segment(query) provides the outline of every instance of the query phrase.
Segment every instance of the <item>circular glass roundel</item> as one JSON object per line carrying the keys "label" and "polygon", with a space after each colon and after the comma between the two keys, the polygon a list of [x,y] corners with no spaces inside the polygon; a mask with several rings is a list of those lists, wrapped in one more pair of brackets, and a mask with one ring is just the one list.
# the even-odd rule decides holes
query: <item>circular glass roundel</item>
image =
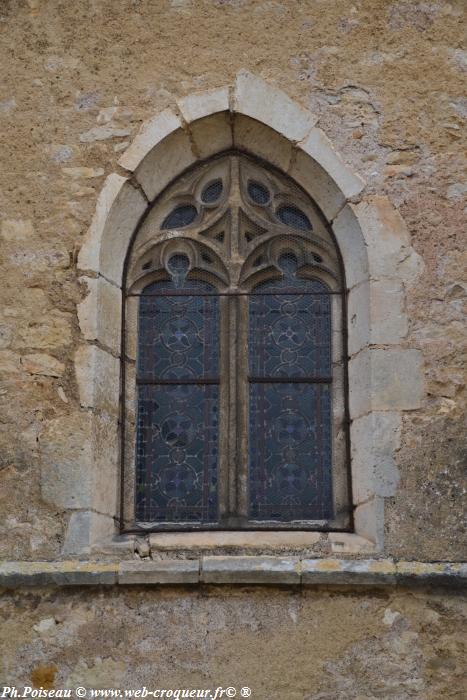
{"label": "circular glass roundel", "polygon": [[181,205],[172,210],[172,211],[164,220],[161,227],[163,229],[181,228],[190,224],[193,222],[197,215],[197,209],[192,205]]}
{"label": "circular glass roundel", "polygon": [[308,230],[312,230],[312,226],[310,221],[306,214],[296,207],[289,205],[284,205],[277,210],[276,214],[280,221],[286,225],[297,229]]}
{"label": "circular glass roundel", "polygon": [[217,179],[206,186],[203,190],[201,196],[202,202],[208,204],[215,203],[219,198],[222,192],[223,188],[223,184],[221,179]]}
{"label": "circular glass roundel", "polygon": [[258,182],[254,181],[248,181],[248,194],[252,201],[258,204],[264,205],[268,203],[270,199],[270,195],[269,191],[265,186]]}
{"label": "circular glass roundel", "polygon": [[294,253],[290,252],[286,252],[281,254],[278,259],[277,264],[284,274],[293,274],[297,272],[298,266],[298,262],[297,258]]}
{"label": "circular glass roundel", "polygon": [[168,270],[173,274],[182,274],[187,272],[190,264],[188,256],[182,253],[178,253],[171,256],[168,261],[167,266]]}

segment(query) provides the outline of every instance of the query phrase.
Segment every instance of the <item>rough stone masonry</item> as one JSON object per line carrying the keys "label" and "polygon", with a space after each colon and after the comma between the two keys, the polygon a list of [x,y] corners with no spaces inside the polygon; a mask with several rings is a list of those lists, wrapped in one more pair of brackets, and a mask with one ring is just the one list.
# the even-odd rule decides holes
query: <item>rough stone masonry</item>
{"label": "rough stone masonry", "polygon": [[[465,560],[466,312],[467,287],[465,118],[466,108],[465,2],[386,0],[300,0],[74,0],[4,0],[0,8],[2,84],[0,90],[1,187],[0,214],[0,530],[0,557],[7,562],[61,562],[71,508],[77,511],[86,486],[77,477],[74,489],[61,482],[61,473],[73,474],[89,442],[89,418],[79,394],[73,359],[83,343],[76,310],[87,294],[75,264],[106,175],[120,171],[117,162],[146,121],[189,94],[230,85],[242,67],[280,89],[319,118],[317,122],[348,165],[367,182],[367,195],[388,197],[406,223],[419,262],[416,271],[408,259],[405,289],[407,326],[400,327],[397,304],[389,321],[402,333],[406,347],[422,353],[424,386],[421,407],[405,411],[396,452],[397,488],[385,501],[384,559],[390,568],[399,562],[454,563]],[[407,579],[366,580],[365,585],[331,577],[305,587],[291,581],[239,581],[209,581],[143,585],[145,581],[66,586],[49,578],[32,586],[6,578],[1,600],[1,684],[56,688],[83,686],[101,688],[251,686],[253,699],[371,700],[375,698],[433,700],[464,697],[465,605],[461,590],[430,579],[412,587]],[[89,570],[151,561],[151,557],[191,560],[210,554],[209,546],[162,551],[155,540],[123,543],[121,554],[102,554]],[[308,543],[302,558],[332,561],[321,566],[331,572],[340,549],[325,534]],[[249,543],[239,548],[228,543],[217,553],[247,555]]]}

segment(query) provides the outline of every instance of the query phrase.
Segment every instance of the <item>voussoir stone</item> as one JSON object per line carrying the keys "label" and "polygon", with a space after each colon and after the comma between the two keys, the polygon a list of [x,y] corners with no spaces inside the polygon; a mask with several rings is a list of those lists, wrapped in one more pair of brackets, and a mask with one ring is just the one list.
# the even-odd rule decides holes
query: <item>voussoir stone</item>
{"label": "voussoir stone", "polygon": [[268,125],[292,141],[301,141],[317,122],[317,117],[293,101],[281,90],[270,85],[263,80],[242,69],[237,75],[236,79],[234,103],[234,111],[256,119]]}

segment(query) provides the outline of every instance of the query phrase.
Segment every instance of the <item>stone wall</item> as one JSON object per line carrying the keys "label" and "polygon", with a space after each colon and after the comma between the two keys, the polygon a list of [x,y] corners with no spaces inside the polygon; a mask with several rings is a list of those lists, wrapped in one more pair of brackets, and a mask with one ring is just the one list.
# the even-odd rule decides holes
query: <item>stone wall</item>
{"label": "stone wall", "polygon": [[[465,560],[462,536],[462,470],[465,463],[466,294],[465,139],[467,53],[463,49],[465,2],[453,2],[278,0],[4,0],[0,9],[2,84],[0,96],[0,150],[2,154],[0,220],[0,557],[9,560],[52,560],[61,556],[70,513],[86,496],[77,466],[86,458],[90,432],[89,416],[80,401],[73,357],[83,341],[76,309],[88,292],[79,280],[76,261],[106,175],[121,171],[117,163],[144,121],[192,92],[231,85],[242,67],[263,78],[318,116],[318,124],[351,167],[366,180],[368,196],[387,196],[405,220],[420,266],[407,270],[405,343],[424,356],[424,393],[421,407],[405,412],[397,453],[398,483],[394,495],[385,499],[385,557],[432,561]],[[32,589],[3,595],[4,681],[44,684],[49,676],[59,688],[68,682],[136,686],[146,683],[176,686],[246,684],[261,698],[436,698],[461,697],[456,681],[461,662],[460,599],[454,594],[394,589],[375,592],[257,590],[78,590]],[[62,472],[77,475],[73,489],[61,481]],[[320,540],[313,556],[333,554]]]}
{"label": "stone wall", "polygon": [[63,595],[52,589],[35,589],[29,593],[12,592],[3,596],[1,637],[4,644],[2,681],[9,685],[64,688],[197,688],[237,687],[250,686],[253,700],[369,700],[374,698],[434,700],[461,699],[465,648],[462,637],[464,608],[460,598],[437,591],[378,590],[354,591],[311,590],[300,593],[285,590],[257,589],[207,589],[197,592],[177,588],[164,591],[141,589],[84,590],[76,588]]}

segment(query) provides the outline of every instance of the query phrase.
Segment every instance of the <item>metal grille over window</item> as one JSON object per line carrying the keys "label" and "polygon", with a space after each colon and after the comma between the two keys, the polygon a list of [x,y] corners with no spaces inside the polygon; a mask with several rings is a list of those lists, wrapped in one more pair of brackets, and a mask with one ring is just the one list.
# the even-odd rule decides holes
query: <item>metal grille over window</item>
{"label": "metal grille over window", "polygon": [[349,451],[346,386],[345,298],[340,257],[333,238],[314,204],[301,189],[281,174],[241,154],[230,154],[203,164],[179,179],[156,203],[135,237],[127,262],[126,278],[122,456],[122,530],[233,529],[345,529],[349,528]]}

